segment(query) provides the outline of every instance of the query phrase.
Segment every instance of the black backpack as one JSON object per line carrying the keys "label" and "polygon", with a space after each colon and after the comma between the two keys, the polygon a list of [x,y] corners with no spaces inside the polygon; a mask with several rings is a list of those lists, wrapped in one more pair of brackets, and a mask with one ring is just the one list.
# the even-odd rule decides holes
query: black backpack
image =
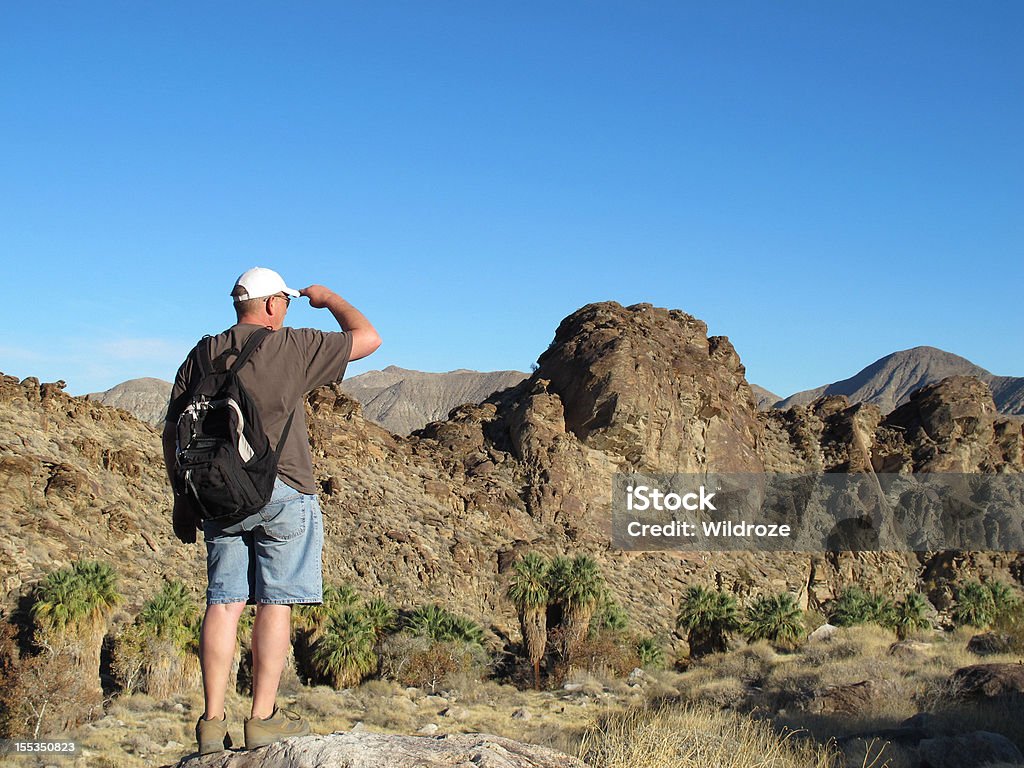
{"label": "black backpack", "polygon": [[294,414],[290,415],[276,450],[271,448],[255,404],[236,375],[270,332],[266,327],[251,333],[229,370],[215,371],[210,356],[210,342],[197,344],[198,380],[189,392],[187,404],[177,421],[177,440],[174,484],[176,493],[186,496],[198,518],[213,520],[222,525],[230,525],[259,510],[269,502],[273,491],[281,447],[285,442]]}

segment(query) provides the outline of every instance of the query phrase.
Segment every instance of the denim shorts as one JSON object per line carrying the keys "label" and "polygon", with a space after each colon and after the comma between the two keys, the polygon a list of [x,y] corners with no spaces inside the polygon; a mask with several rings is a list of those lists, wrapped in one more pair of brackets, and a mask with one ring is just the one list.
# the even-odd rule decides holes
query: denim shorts
{"label": "denim shorts", "polygon": [[306,604],[322,602],[322,564],[323,530],[322,514],[316,495],[303,494],[277,478],[270,502],[260,510],[239,522],[223,527],[208,519],[202,523],[207,550],[208,604],[221,604],[241,602],[273,604]]}

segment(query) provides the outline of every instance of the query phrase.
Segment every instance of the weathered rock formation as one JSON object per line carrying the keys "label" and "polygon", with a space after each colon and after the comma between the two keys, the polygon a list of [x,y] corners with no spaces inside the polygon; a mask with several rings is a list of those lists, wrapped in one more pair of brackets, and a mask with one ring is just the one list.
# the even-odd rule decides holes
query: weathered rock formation
{"label": "weathered rock formation", "polygon": [[436,737],[390,735],[365,732],[351,732],[294,738],[251,751],[236,752],[228,751],[204,757],[191,757],[178,762],[177,768],[395,768],[407,766],[428,768],[586,768],[586,764],[579,760],[547,748],[525,744],[506,738],[481,734],[461,734]]}

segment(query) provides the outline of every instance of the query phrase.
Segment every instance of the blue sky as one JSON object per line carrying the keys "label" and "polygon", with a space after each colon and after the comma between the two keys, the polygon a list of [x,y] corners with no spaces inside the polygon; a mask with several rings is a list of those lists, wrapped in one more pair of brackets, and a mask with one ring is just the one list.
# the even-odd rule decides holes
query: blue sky
{"label": "blue sky", "polygon": [[[318,281],[346,296],[378,326],[386,344],[351,374],[391,365],[423,370],[528,368],[550,341],[561,318],[591,301],[647,302],[690,312],[733,341],[753,381],[782,395],[846,377],[886,353],[920,344],[942,347],[1002,375],[1024,375],[1021,351],[1024,220],[1024,4],[923,2],[551,2],[547,3],[26,2],[0,4],[0,250],[10,280],[1,306],[0,371],[63,380],[76,395],[143,375],[169,379],[194,340],[234,322],[227,293],[238,273],[255,264],[277,268],[296,288]],[[334,328],[328,314],[292,304],[290,324]]]}

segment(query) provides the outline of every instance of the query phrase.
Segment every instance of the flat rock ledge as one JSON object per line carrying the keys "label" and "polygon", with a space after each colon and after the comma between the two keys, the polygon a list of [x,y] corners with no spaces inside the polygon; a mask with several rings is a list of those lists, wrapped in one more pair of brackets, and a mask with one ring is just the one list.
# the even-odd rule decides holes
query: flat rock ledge
{"label": "flat rock ledge", "polygon": [[227,751],[204,757],[191,756],[179,762],[176,768],[465,768],[588,768],[584,762],[547,748],[523,743],[501,737],[483,734],[460,734],[431,737],[382,734],[363,732],[340,732],[327,735],[316,735],[294,738],[251,751]]}

